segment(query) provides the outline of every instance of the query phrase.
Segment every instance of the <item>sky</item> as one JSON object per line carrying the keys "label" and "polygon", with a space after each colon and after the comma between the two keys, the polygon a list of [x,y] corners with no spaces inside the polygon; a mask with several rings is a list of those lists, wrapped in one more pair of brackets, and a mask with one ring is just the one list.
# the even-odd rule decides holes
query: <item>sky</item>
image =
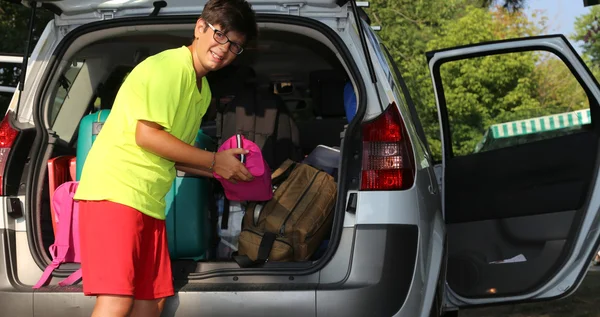
{"label": "sky", "polygon": [[[568,37],[574,32],[574,25],[576,17],[580,16],[588,12],[591,7],[584,8],[583,4],[583,0],[526,0],[526,7],[525,12],[529,14],[534,11],[540,10],[545,11],[544,14],[548,19],[548,25],[549,27],[548,34],[563,34]],[[581,53],[580,43],[574,41],[569,39],[578,52]]]}

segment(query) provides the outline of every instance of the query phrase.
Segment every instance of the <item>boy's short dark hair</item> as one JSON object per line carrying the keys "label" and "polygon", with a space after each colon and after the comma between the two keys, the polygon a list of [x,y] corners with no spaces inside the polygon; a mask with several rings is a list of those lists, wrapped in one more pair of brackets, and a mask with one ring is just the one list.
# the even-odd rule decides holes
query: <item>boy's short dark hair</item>
{"label": "boy's short dark hair", "polygon": [[258,31],[256,21],[255,14],[250,5],[246,0],[209,0],[204,7],[201,17],[210,24],[219,24],[224,32],[235,31],[246,36],[246,43],[253,41],[257,36]]}

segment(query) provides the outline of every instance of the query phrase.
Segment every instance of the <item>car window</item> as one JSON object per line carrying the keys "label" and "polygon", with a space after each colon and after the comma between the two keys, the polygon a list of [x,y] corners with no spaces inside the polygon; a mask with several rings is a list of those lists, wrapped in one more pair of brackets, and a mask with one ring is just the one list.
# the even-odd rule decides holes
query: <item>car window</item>
{"label": "car window", "polygon": [[448,111],[450,136],[453,156],[463,156],[475,153],[495,150],[562,136],[588,128],[591,124],[589,100],[583,88],[562,60],[552,53],[544,51],[527,51],[514,53],[494,55],[453,61],[442,64],[440,70],[443,88]]}
{"label": "car window", "polygon": [[60,78],[57,86],[53,104],[50,110],[49,115],[49,120],[51,127],[55,122],[57,117],[62,107],[66,101],[69,97],[69,93],[72,86],[77,77],[85,63],[85,60],[76,60],[71,62],[68,67],[64,73]]}
{"label": "car window", "polygon": [[107,80],[99,85],[96,90],[96,97],[92,105],[94,110],[93,111],[100,109],[111,109],[117,94],[122,84],[123,84],[133,68],[129,66],[117,66],[112,72],[107,79]]}

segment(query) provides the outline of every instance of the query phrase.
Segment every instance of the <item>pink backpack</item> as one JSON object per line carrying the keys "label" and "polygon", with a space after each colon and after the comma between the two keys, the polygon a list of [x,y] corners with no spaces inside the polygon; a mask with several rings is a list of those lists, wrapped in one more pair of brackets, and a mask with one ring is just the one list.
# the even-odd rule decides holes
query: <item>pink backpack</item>
{"label": "pink backpack", "polygon": [[[79,217],[79,213],[78,202],[73,199],[79,182],[73,181],[62,183],[55,191],[51,203],[56,215],[57,229],[55,242],[49,249],[52,257],[52,261],[45,270],[42,276],[38,282],[33,288],[38,289],[46,284],[50,279],[52,272],[63,263],[80,263]],[[82,277],[81,268],[59,283],[59,286],[72,285]]]}
{"label": "pink backpack", "polygon": [[249,182],[239,182],[235,185],[213,172],[214,177],[222,184],[227,199],[233,201],[269,201],[273,196],[273,192],[272,188],[270,170],[266,162],[263,158],[260,148],[253,142],[246,139],[243,135],[237,134],[228,139],[219,147],[218,152],[233,148],[243,148],[249,151],[249,153],[240,157],[240,159],[247,169],[255,178]]}

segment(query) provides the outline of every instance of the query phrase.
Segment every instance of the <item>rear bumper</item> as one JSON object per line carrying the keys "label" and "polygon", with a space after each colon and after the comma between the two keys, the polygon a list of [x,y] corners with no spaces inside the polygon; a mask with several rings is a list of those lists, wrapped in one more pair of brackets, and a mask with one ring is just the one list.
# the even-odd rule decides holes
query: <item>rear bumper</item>
{"label": "rear bumper", "polygon": [[419,236],[419,231],[417,225],[357,225],[354,240],[354,247],[351,258],[351,266],[349,272],[344,280],[337,283],[321,284],[317,291],[317,316],[393,316],[402,308],[411,287],[415,269]]}
{"label": "rear bumper", "polygon": [[[415,269],[419,239],[419,228],[414,225],[356,225],[354,239],[344,239],[342,243],[353,244],[353,248],[343,249],[352,250],[350,264],[347,271],[343,266],[336,266],[337,276],[341,273],[345,278],[340,279],[327,276],[327,270],[322,271],[321,282],[316,292],[292,290],[281,292],[260,292],[220,294],[220,296],[211,296],[211,293],[201,292],[183,293],[176,311],[185,315],[186,310],[191,315],[204,310],[191,303],[212,297],[218,302],[229,296],[237,297],[241,294],[257,296],[262,300],[262,312],[274,293],[283,298],[287,297],[288,309],[293,307],[292,303],[297,302],[301,294],[307,297],[299,309],[306,307],[303,315],[330,316],[395,316],[402,309],[400,316],[418,316],[423,309],[420,300],[410,305],[404,305],[407,301],[412,303],[412,293],[419,293],[423,290],[411,289],[415,275]],[[7,230],[0,230],[0,260],[0,304],[2,316],[34,316],[33,290],[29,286],[22,286],[15,283],[11,261],[6,252],[14,239],[14,233]],[[94,302],[83,295],[78,288],[71,291],[65,290],[55,293],[39,293],[38,311],[58,316],[69,307],[75,310],[91,311]],[[58,298],[62,299],[62,308],[55,305]],[[256,311],[256,307],[247,307],[249,311]],[[213,306],[205,303],[202,307]]]}

